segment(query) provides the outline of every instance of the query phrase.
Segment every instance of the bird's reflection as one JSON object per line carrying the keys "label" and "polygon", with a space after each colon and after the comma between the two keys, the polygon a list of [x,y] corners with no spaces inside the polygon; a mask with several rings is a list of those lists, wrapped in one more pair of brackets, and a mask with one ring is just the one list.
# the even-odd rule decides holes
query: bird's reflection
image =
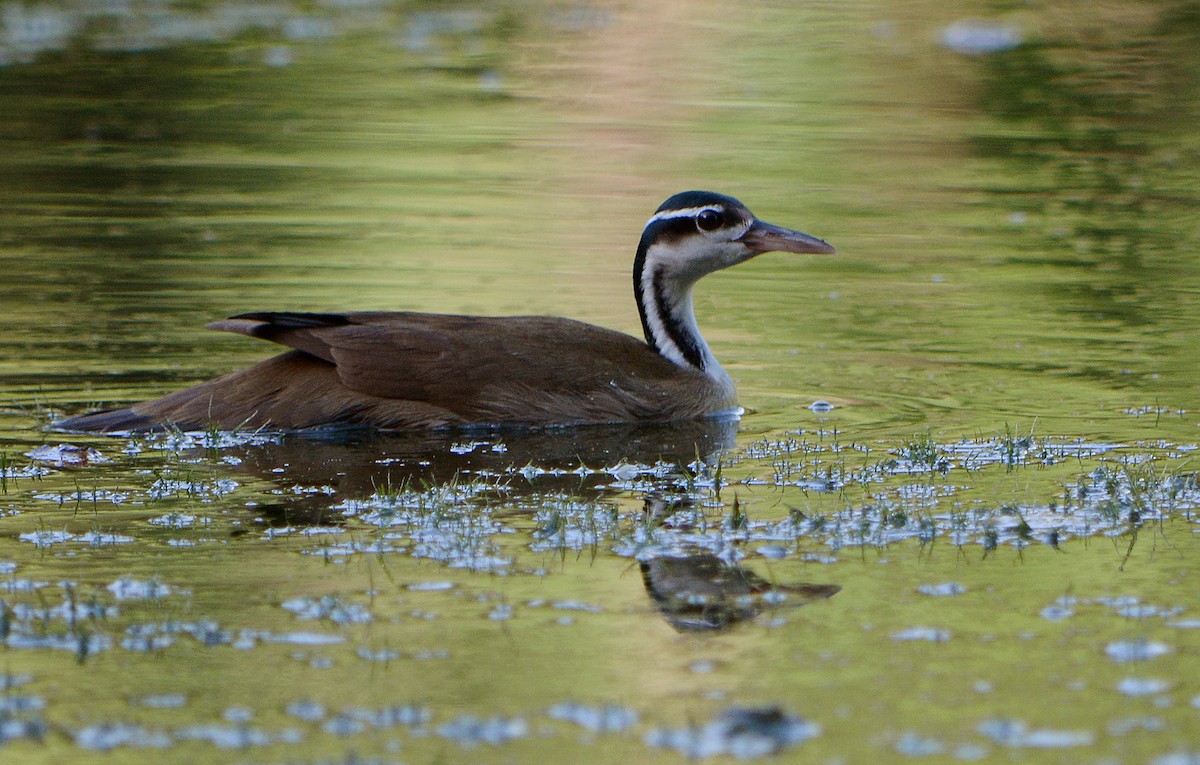
{"label": "bird's reflection", "polygon": [[[737,423],[735,419],[712,419],[648,425],[597,426],[529,431],[503,430],[408,433],[344,433],[324,438],[289,436],[272,443],[245,447],[232,452],[240,462],[236,469],[276,484],[277,504],[257,508],[268,521],[289,523],[318,522],[328,515],[329,496],[364,497],[384,486],[425,486],[480,479],[503,481],[506,498],[556,492],[588,497],[617,491],[618,475],[604,469],[622,465],[654,465],[661,462],[678,471],[699,459],[711,461],[734,445]],[[294,487],[323,487],[323,492],[301,492]]]}
{"label": "bird's reflection", "polygon": [[748,569],[729,563],[715,555],[705,553],[674,557],[662,557],[640,562],[641,572],[647,593],[671,625],[679,631],[725,630],[741,622],[749,620],[770,609],[800,606],[831,597],[842,589],[839,585],[801,583],[786,585],[769,582]]}

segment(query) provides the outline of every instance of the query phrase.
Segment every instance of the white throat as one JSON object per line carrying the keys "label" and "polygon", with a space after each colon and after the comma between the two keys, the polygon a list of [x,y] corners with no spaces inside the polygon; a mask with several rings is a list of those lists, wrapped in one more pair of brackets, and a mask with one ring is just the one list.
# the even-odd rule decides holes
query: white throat
{"label": "white throat", "polygon": [[696,280],[713,269],[689,267],[690,260],[666,247],[652,246],[647,253],[640,276],[638,300],[643,311],[648,340],[661,355],[679,366],[693,368],[703,372],[719,384],[733,390],[731,378],[718,362],[701,334],[697,325],[693,308],[692,290]]}

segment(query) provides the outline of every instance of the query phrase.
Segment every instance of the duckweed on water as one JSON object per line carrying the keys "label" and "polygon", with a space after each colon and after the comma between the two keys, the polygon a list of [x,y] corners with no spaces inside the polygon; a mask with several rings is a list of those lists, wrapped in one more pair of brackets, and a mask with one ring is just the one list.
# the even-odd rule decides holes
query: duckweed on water
{"label": "duckweed on water", "polygon": [[[0,388],[0,760],[42,765],[70,761],[259,763],[652,762],[770,756],[789,762],[1088,762],[1193,765],[1199,760],[1194,659],[1200,649],[1196,491],[1196,357],[1197,17],[1184,3],[885,4],[746,3],[719,19],[664,4],[564,3],[196,2],[180,3],[6,3],[0,19],[0,258],[5,276]],[[698,289],[694,308],[749,411],[740,423],[542,433],[316,434],[310,439],[214,430],[112,438],[47,435],[51,413],[143,400],[263,358],[265,345],[200,329],[229,311],[277,308],[560,314],[639,334],[625,257],[656,190],[699,182],[739,195],[768,218],[830,237],[839,258],[763,257]]]}
{"label": "duckweed on water", "polygon": [[[289,463],[256,465],[257,451],[287,444],[285,440],[185,448],[132,450],[112,441],[90,448],[138,467],[114,476],[102,458],[39,479],[10,500],[15,536],[54,555],[148,546],[182,555],[231,545],[284,559],[289,571],[308,558],[347,569],[324,586],[209,619],[210,586],[141,572],[51,584],[32,560],[2,566],[4,643],[13,656],[65,650],[85,665],[101,654],[172,656],[179,651],[254,652],[308,672],[404,669],[425,676],[478,660],[470,644],[440,644],[447,625],[492,624],[518,635],[532,629],[590,633],[611,621],[627,621],[630,607],[598,591],[559,594],[554,569],[606,567],[613,556],[637,559],[645,598],[675,634],[715,634],[739,629],[820,630],[819,603],[857,598],[857,584],[797,581],[850,577],[843,551],[929,559],[945,544],[972,567],[1007,550],[1016,556],[1032,549],[1084,551],[1091,540],[1120,539],[1109,566],[1118,566],[1138,533],[1157,546],[1160,527],[1194,527],[1200,497],[1184,444],[1127,445],[1035,438],[936,442],[923,435],[897,446],[799,430],[785,438],[754,442],[709,461],[620,463],[609,466],[503,464],[508,454],[479,439],[451,454],[490,459],[440,482],[406,473],[396,460],[377,465],[365,491],[294,481]],[[162,685],[148,689],[185,702],[154,706],[176,722],[148,722],[131,715],[64,725],[52,694],[10,694],[6,739],[36,742],[51,723],[64,727],[79,750],[132,751],[198,744],[234,751],[293,747],[325,737],[350,743],[393,728],[413,742],[434,738],[464,750],[517,747],[556,723],[585,733],[694,757],[758,757],[798,746],[818,747],[822,730],[836,723],[820,706],[725,707],[684,726],[649,704],[584,697],[555,704],[521,703],[487,713],[454,711],[427,695],[349,707],[324,694],[278,702],[279,719],[248,698],[207,719],[187,693]],[[911,730],[886,739],[905,756],[987,757],[995,749],[1047,750],[1091,747],[1111,731],[1148,730],[1113,720],[1104,729],[1036,724],[1016,716],[978,719],[972,737],[942,736]],[[878,636],[896,652],[982,645],[976,627],[946,615],[974,605],[996,588],[960,575],[911,582],[895,596],[950,604],[888,621]],[[1029,615],[1043,626],[1095,623],[1099,615],[1188,633],[1187,606],[1098,593],[1060,594],[1036,604]],[[1110,667],[1156,667],[1183,651],[1183,640],[1115,633],[1093,650]],[[1110,693],[1125,699],[1168,697],[1176,688],[1157,672],[1108,679]],[[687,675],[727,683],[721,658],[703,655],[685,663]],[[291,524],[270,508],[282,498],[302,509]],[[554,483],[565,476],[584,483],[573,493]],[[480,576],[514,581],[487,590]],[[105,516],[105,532],[79,528]],[[159,529],[191,537],[162,538]]]}

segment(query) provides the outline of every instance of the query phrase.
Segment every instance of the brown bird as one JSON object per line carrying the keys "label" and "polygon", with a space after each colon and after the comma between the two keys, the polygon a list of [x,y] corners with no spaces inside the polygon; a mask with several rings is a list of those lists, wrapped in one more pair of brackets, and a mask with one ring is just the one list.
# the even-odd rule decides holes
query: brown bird
{"label": "brown bird", "polygon": [[701,553],[674,557],[663,557],[639,561],[645,589],[667,620],[679,631],[721,630],[754,618],[765,611],[785,605],[795,607],[832,597],[842,589],[840,585],[804,583],[787,585],[771,583],[750,570],[708,553]]}
{"label": "brown bird", "polygon": [[834,249],[822,240],[760,221],[737,199],[707,191],[687,191],[671,197],[652,215],[643,232],[634,261],[634,292],[646,340],[570,319],[547,316],[486,317],[402,312],[356,312],[337,314],[281,312],[246,313],[209,324],[210,328],[269,340],[294,349],[241,371],[126,408],[84,414],[58,422],[55,429],[77,432],[131,432],[165,428],[249,428],[286,431],[355,426],[399,430],[487,425],[550,426],[691,419],[736,411],[735,386],[698,331],[692,305],[692,287],[701,277],[766,252],[833,253]]}

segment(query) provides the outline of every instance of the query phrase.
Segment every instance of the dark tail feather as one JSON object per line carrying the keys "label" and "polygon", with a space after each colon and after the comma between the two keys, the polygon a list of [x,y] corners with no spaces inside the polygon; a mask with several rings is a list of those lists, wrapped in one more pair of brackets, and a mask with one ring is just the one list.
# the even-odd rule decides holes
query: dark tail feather
{"label": "dark tail feather", "polygon": [[136,413],[130,408],[107,410],[84,414],[62,420],[50,425],[51,429],[57,431],[81,433],[103,433],[145,431],[154,429],[158,424],[151,418]]}

